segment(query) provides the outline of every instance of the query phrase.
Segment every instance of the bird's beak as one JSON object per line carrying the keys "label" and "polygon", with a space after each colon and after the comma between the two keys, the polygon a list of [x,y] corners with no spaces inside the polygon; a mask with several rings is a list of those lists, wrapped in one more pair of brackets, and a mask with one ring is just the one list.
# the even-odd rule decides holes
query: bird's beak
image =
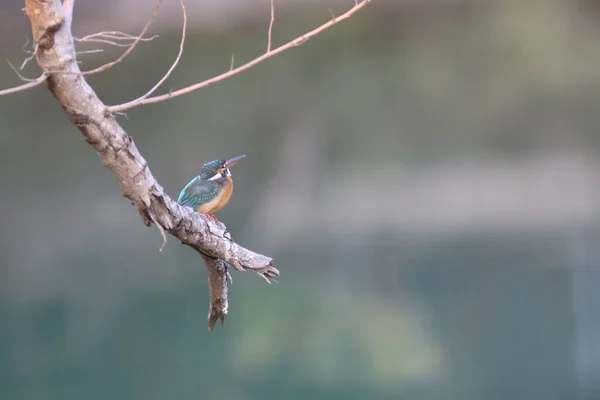
{"label": "bird's beak", "polygon": [[246,155],[241,155],[236,157],[235,157],[225,162],[224,167],[224,168],[228,168],[234,165],[240,161],[242,159],[246,157]]}

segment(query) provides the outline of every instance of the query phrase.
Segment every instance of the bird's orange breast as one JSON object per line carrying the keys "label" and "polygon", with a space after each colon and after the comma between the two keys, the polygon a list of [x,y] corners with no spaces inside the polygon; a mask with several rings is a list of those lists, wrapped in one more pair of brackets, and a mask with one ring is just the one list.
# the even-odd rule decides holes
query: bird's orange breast
{"label": "bird's orange breast", "polygon": [[233,190],[233,183],[231,177],[227,176],[224,180],[223,188],[218,196],[214,199],[198,207],[195,211],[205,214],[212,214],[221,209],[228,203],[231,197]]}

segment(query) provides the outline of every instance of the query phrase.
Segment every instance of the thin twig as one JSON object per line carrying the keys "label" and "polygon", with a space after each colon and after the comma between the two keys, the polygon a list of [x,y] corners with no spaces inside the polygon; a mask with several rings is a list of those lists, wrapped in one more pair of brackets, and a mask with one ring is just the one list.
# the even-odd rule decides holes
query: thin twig
{"label": "thin twig", "polygon": [[[98,32],[93,34],[87,35],[81,38],[74,39],[78,42],[86,42],[91,41],[95,39],[102,38],[107,39],[129,41],[134,41],[139,37],[118,31],[104,31],[102,32]],[[160,35],[156,35],[146,38],[140,38],[139,41],[150,41],[158,37]]]}
{"label": "thin twig", "polygon": [[114,41],[107,39],[103,39],[96,38],[92,39],[89,39],[84,42],[89,43],[97,43],[106,44],[117,47],[128,47],[131,45],[128,43],[118,43]]}
{"label": "thin twig", "polygon": [[15,93],[29,89],[39,85],[45,81],[47,77],[44,73],[41,76],[34,80],[25,84],[15,87],[2,90],[0,90],[0,96],[7,95]]}
{"label": "thin twig", "polygon": [[29,44],[29,39],[28,35],[25,35],[26,40],[21,49],[24,52],[29,53],[29,49],[28,51],[27,48]]}
{"label": "thin twig", "polygon": [[137,100],[142,100],[148,97],[158,89],[168,78],[178,64],[183,52],[186,34],[187,20],[187,14],[185,6],[182,0],[180,0],[180,4],[182,9],[183,15],[183,19],[182,34],[178,54],[171,66],[163,77],[159,80],[157,84],[152,87],[149,91]]}
{"label": "thin twig", "polygon": [[85,39],[86,37],[103,36],[111,36],[117,37],[130,38],[134,39],[138,36],[136,36],[120,31],[103,31],[88,35],[87,36],[82,39]]}
{"label": "thin twig", "polygon": [[130,39],[134,40],[138,37],[136,36],[119,31],[100,31],[102,32],[98,32],[91,34],[87,35],[81,38],[76,38],[76,41],[85,41],[92,38],[99,37],[104,37],[124,39]]}
{"label": "thin twig", "polygon": [[107,111],[112,113],[124,111],[136,107],[160,102],[192,92],[228,78],[249,69],[271,57],[289,49],[300,45],[323,31],[340,22],[347,19],[373,0],[363,0],[357,4],[345,13],[336,18],[325,23],[311,31],[288,42],[269,52],[265,53],[249,62],[227,72],[221,74],[209,79],[162,95],[146,98],[140,98],[121,104],[107,107]]}
{"label": "thin twig", "polygon": [[24,60],[19,68],[19,70],[23,70],[24,68],[30,60],[31,61],[36,56],[38,49],[38,44],[36,43],[32,52],[27,51],[27,53],[30,53],[30,55],[24,59]]}
{"label": "thin twig", "polygon": [[35,81],[36,79],[27,78],[23,76],[15,66],[7,59],[6,61],[15,73],[22,81],[29,82]]}
{"label": "thin twig", "polygon": [[329,11],[333,21],[337,20],[336,19],[335,15],[331,9],[329,9]]}
{"label": "thin twig", "polygon": [[145,34],[149,28],[153,20],[158,13],[162,0],[157,0],[153,13],[149,19],[141,32],[131,44],[129,47],[120,57],[113,61],[105,64],[89,71],[85,71],[80,74],[85,75],[89,75],[102,72],[107,70],[111,68],[115,65],[123,61],[124,58],[133,51],[136,46],[142,39]]}
{"label": "thin twig", "polygon": [[27,63],[33,59],[36,55],[38,49],[38,45],[36,42],[34,45],[33,51],[28,50],[27,47],[29,44],[29,38],[26,34],[26,40],[23,46],[22,47],[22,51],[27,54],[29,54],[29,56],[25,58],[20,67],[19,66],[19,70],[23,70]]}
{"label": "thin twig", "polygon": [[274,0],[270,0],[270,7],[271,15],[268,32],[268,36],[267,53],[271,52],[272,38],[272,31],[275,19]]}
{"label": "thin twig", "polygon": [[77,55],[81,55],[92,54],[99,53],[104,51],[104,49],[93,49],[91,50],[87,50],[77,51]]}
{"label": "thin twig", "polygon": [[230,62],[230,67],[229,71],[233,70],[234,66],[235,58],[234,54],[232,54],[231,63]]}

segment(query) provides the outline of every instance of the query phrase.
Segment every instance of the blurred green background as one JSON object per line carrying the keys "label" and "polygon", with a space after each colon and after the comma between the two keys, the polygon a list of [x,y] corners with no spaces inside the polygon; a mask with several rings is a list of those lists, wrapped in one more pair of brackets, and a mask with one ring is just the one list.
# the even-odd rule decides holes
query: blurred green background
{"label": "blurred green background", "polygon": [[[44,87],[0,99],[0,202],[0,399],[356,399],[600,399],[600,32],[600,2],[547,0],[465,1],[375,1],[352,18],[298,47],[228,80],[171,101],[132,110],[119,119],[138,146],[161,185],[174,197],[208,160],[246,154],[247,158],[232,170],[236,187],[231,203],[218,215],[240,244],[276,258],[281,283],[270,287],[251,273],[233,272],[229,314],[224,329],[207,332],[208,294],[205,267],[195,252],[171,239],[162,254],[158,230],[144,227],[135,209],[122,196],[117,183]],[[265,51],[269,0],[189,3],[190,24],[184,57],[163,92],[227,71],[233,53],[237,66]],[[106,73],[88,78],[106,104],[124,102],[145,93],[165,72],[177,53],[181,22],[177,1],[164,0],[165,8],[152,31],[161,37],[141,45],[120,65]],[[153,1],[99,2],[77,0],[73,30],[78,37],[104,28],[136,33],[152,10]],[[278,1],[274,45],[283,43],[349,8],[354,1],[309,2]],[[0,38],[0,54],[18,65],[24,57],[21,48],[31,29],[18,1],[1,1],[0,20],[7,34]],[[108,49],[103,53],[81,55],[84,70],[116,57],[120,50]],[[20,83],[7,65],[0,69],[1,89]],[[33,63],[24,70],[30,78],[40,74]]]}

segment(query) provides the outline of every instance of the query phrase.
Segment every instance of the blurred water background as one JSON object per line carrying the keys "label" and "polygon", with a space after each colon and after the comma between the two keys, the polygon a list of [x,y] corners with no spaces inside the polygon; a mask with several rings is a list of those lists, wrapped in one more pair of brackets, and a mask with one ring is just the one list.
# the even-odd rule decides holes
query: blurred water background
{"label": "blurred water background", "polygon": [[[144,227],[135,209],[122,196],[117,183],[44,87],[0,99],[0,227],[0,399],[368,399],[499,399],[600,399],[600,2],[589,0],[455,0],[439,1],[377,0],[351,19],[298,47],[235,77],[184,97],[130,111],[120,121],[135,141],[160,183],[174,197],[208,159],[249,156],[232,170],[237,187],[231,202],[219,215],[240,244],[275,258],[282,273],[279,285],[268,286],[251,273],[234,273],[226,328],[208,333],[206,319],[208,296],[205,267],[196,253],[172,240],[161,254],[158,230]],[[187,1],[190,23],[184,57],[164,89],[179,88],[227,70],[234,53],[236,66],[265,51],[270,1]],[[166,71],[176,54],[182,22],[177,0],[164,0],[164,9],[151,31],[161,37],[139,46],[122,65],[88,79],[102,99],[112,105],[144,94]],[[73,29],[76,36],[114,28],[136,34],[152,11],[153,1],[77,1]],[[273,44],[281,44],[351,7],[354,1],[278,1]],[[0,1],[0,54],[18,65],[25,56],[21,49],[31,29],[18,1]],[[109,49],[103,53],[80,56],[84,70],[117,56],[121,50]],[[7,64],[0,69],[0,88],[20,83]],[[23,73],[32,78],[39,73],[33,62]]]}

